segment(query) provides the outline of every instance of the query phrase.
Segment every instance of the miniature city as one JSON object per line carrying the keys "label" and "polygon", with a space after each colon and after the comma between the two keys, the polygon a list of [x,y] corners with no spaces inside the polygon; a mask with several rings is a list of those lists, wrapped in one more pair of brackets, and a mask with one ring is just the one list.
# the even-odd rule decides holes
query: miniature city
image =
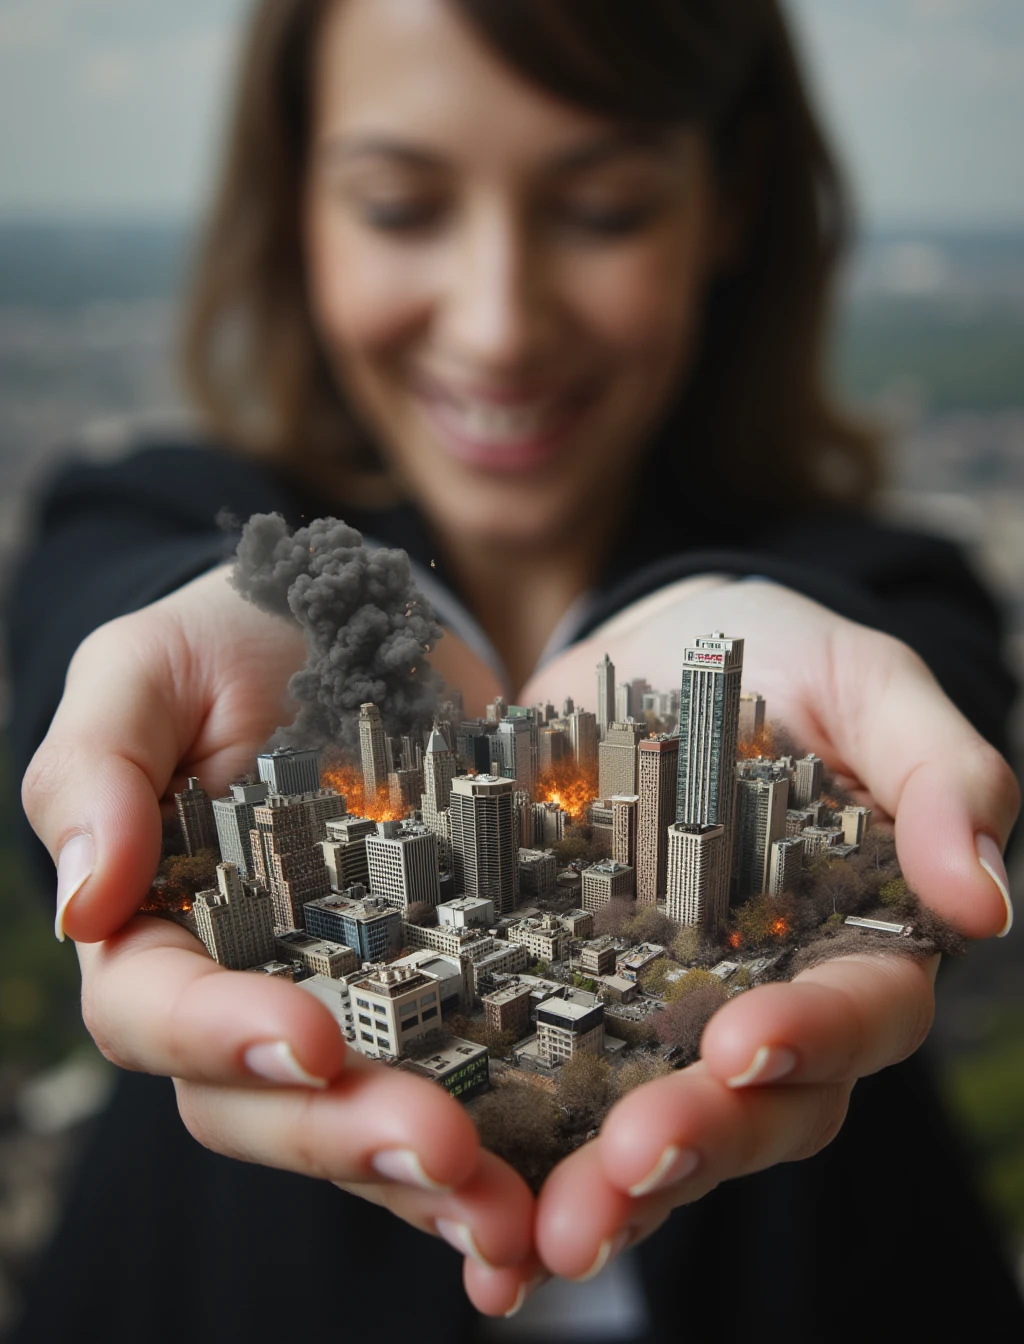
{"label": "miniature city", "polygon": [[897,867],[891,832],[829,785],[821,758],[787,752],[759,694],[741,692],[743,640],[715,632],[683,650],[680,690],[656,692],[643,681],[619,684],[607,654],[597,667],[596,708],[490,704],[483,719],[464,718],[459,693],[446,692],[428,734],[389,737],[378,705],[363,702],[358,713],[359,765],[314,750],[281,746],[258,757],[257,772],[211,799],[194,777],[175,797],[179,852],[166,854],[145,909],[185,923],[223,967],[289,979],[328,1007],[352,1050],[435,1080],[470,1106],[484,1139],[536,1184],[555,1161],[594,1132],[609,1105],[628,1088],[693,1061],[707,1019],[728,999],[768,980],[788,978],[817,959],[855,949],[928,953],[949,937],[907,889]]}

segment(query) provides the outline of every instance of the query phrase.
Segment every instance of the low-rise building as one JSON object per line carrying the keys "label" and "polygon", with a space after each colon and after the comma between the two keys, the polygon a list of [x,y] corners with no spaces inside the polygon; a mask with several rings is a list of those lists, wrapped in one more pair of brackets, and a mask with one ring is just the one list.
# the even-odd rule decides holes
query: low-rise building
{"label": "low-rise building", "polygon": [[473,990],[472,977],[472,964],[468,959],[436,952],[429,949],[421,949],[407,953],[389,963],[393,967],[408,967],[419,971],[435,980],[439,986],[442,1018],[454,1012],[471,1007]]}
{"label": "low-rise building", "polygon": [[632,867],[607,858],[589,867],[582,873],[582,903],[585,909],[594,912],[607,905],[610,900],[619,898],[628,899],[633,893],[634,874]]}
{"label": "low-rise building", "polygon": [[601,997],[619,1003],[629,1003],[637,997],[639,991],[638,982],[616,974],[601,977],[598,981],[598,991]]}
{"label": "low-rise building", "polygon": [[454,1097],[464,1101],[489,1088],[489,1051],[483,1046],[457,1037],[435,1052],[423,1058],[402,1060],[400,1067],[408,1072],[429,1078],[443,1086]]}
{"label": "low-rise building", "polygon": [[619,950],[619,946],[613,938],[607,936],[585,943],[580,953],[579,964],[583,973],[595,977],[606,975],[614,970]]}
{"label": "low-rise building", "polygon": [[410,967],[394,968],[379,963],[362,977],[352,981],[350,987],[354,1020],[354,1045],[362,1054],[400,1058],[408,1042],[440,1025],[440,987],[435,979]]}
{"label": "low-rise building", "polygon": [[567,914],[559,916],[560,921],[573,940],[590,938],[594,931],[594,913],[583,909],[570,910]]}
{"label": "low-rise building", "polygon": [[472,896],[460,896],[437,905],[437,917],[440,925],[461,928],[479,927],[488,928],[494,924],[495,917],[494,902],[487,898]]}
{"label": "low-rise building", "polygon": [[630,949],[618,957],[615,966],[616,974],[635,982],[639,980],[646,969],[656,961],[666,956],[666,947],[651,943],[642,943]]}
{"label": "low-rise building", "polygon": [[482,996],[481,1000],[484,1010],[486,1027],[496,1033],[510,1032],[514,1040],[519,1040],[530,1031],[532,984],[516,980]]}
{"label": "low-rise building", "polygon": [[301,981],[300,987],[311,994],[327,1007],[337,1022],[346,1040],[351,1043],[354,1037],[354,1021],[350,988],[351,982],[362,978],[366,973],[360,970],[353,973],[336,978],[321,974],[315,974]]}
{"label": "low-rise building", "polygon": [[525,971],[529,960],[526,948],[520,943],[507,943],[495,940],[493,950],[478,961],[473,961],[474,987],[474,998],[479,997],[484,992],[488,992],[493,986],[493,976],[498,975],[518,974]]}
{"label": "low-rise building", "polygon": [[557,872],[557,863],[553,854],[547,850],[520,848],[518,852],[520,891],[523,898],[530,896],[534,897],[550,895],[554,892]]}
{"label": "low-rise building", "polygon": [[335,979],[360,969],[360,961],[356,953],[349,945],[316,938],[297,930],[291,930],[277,935],[276,945],[279,956],[284,960],[299,960],[312,976],[322,975]]}
{"label": "low-rise building", "polygon": [[429,949],[452,956],[467,956],[470,960],[477,961],[495,949],[495,938],[478,928],[464,928],[449,926],[421,926],[404,922],[402,926],[403,945],[410,949]]}
{"label": "low-rise building", "polygon": [[599,1056],[604,1052],[604,1006],[594,994],[581,990],[569,990],[564,996],[546,999],[537,1007],[536,1018],[537,1035],[536,1040],[538,1056],[550,1067],[558,1065],[578,1054],[584,1053]]}
{"label": "low-rise building", "polygon": [[370,819],[348,815],[340,818],[330,819],[325,822],[326,839],[319,842],[328,873],[331,889],[336,892],[342,892],[357,884],[369,885],[369,874],[365,838],[376,833],[376,823]]}
{"label": "low-rise building", "polygon": [[549,962],[562,961],[567,953],[569,936],[566,930],[554,916],[546,915],[538,919],[525,918],[512,924],[508,930],[508,941],[521,943],[534,959]]}
{"label": "low-rise building", "polygon": [[805,827],[799,834],[804,841],[804,854],[805,860],[812,860],[827,850],[843,844],[844,834],[842,827],[836,828],[813,825]]}
{"label": "low-rise building", "polygon": [[342,943],[352,948],[360,961],[378,961],[401,950],[402,913],[382,899],[367,896],[365,887],[357,883],[343,893],[335,894],[307,903],[303,909],[306,932],[317,938]]}

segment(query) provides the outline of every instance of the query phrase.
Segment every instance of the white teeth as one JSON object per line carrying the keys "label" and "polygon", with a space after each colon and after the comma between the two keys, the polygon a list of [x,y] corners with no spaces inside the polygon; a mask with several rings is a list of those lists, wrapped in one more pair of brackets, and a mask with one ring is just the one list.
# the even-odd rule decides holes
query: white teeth
{"label": "white teeth", "polygon": [[555,409],[550,402],[528,407],[500,407],[475,403],[448,404],[442,410],[456,429],[470,438],[495,441],[514,441],[538,434],[552,423]]}

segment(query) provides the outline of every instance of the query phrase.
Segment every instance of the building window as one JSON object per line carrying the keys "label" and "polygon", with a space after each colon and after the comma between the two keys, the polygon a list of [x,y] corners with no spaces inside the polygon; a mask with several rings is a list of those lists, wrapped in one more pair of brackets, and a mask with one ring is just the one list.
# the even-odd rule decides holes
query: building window
{"label": "building window", "polygon": [[438,1011],[436,1006],[425,1009],[422,1013],[422,1020],[426,1021],[436,1016]]}
{"label": "building window", "polygon": [[373,1006],[373,1011],[378,1014],[386,1016],[386,1009],[382,1005],[374,1003]]}
{"label": "building window", "polygon": [[365,1032],[361,1032],[360,1035],[362,1040],[366,1041],[372,1044],[373,1042],[373,1036],[369,1033]]}
{"label": "building window", "polygon": [[371,1018],[363,1014],[359,1014],[359,1022],[364,1025],[368,1026],[372,1025]]}
{"label": "building window", "polygon": [[403,1031],[407,1031],[418,1025],[420,1020],[418,1016],[414,1016],[405,1020],[400,1023],[400,1029]]}
{"label": "building window", "polygon": [[369,1008],[369,1004],[367,1000],[357,997],[356,1002],[359,1007]]}

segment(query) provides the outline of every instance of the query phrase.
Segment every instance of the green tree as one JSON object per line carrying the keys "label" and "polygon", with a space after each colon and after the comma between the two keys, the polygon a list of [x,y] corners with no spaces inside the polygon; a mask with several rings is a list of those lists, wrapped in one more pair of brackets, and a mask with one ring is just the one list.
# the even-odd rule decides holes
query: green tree
{"label": "green tree", "polygon": [[567,1111],[573,1124],[582,1129],[590,1129],[599,1124],[609,1104],[612,1094],[612,1070],[604,1059],[588,1054],[576,1053],[557,1070],[556,1093],[558,1104]]}
{"label": "green tree", "polygon": [[689,964],[696,961],[701,954],[703,940],[700,930],[695,927],[685,927],[677,931],[670,944],[671,953],[680,963]]}
{"label": "green tree", "polygon": [[644,991],[650,994],[664,995],[668,987],[667,977],[673,969],[677,969],[666,957],[660,957],[643,970],[640,977],[641,984]]}
{"label": "green tree", "polygon": [[905,879],[901,876],[897,876],[890,879],[879,888],[878,899],[882,905],[899,910],[907,905],[909,894],[909,890]]}
{"label": "green tree", "polygon": [[615,1072],[613,1079],[613,1090],[617,1098],[636,1088],[673,1072],[673,1068],[669,1063],[650,1051],[638,1051]]}
{"label": "green tree", "polygon": [[623,935],[638,943],[647,942],[667,946],[675,936],[677,931],[677,925],[654,906],[643,905],[638,908],[633,901],[633,915],[626,922],[622,930]]}
{"label": "green tree", "polygon": [[755,947],[784,938],[793,926],[793,903],[790,897],[774,897],[764,893],[753,897],[737,908],[735,915],[735,923],[744,943]]}
{"label": "green tree", "polygon": [[675,1002],[709,985],[722,985],[720,979],[707,970],[699,968],[694,968],[668,985],[664,995],[666,1002]]}

